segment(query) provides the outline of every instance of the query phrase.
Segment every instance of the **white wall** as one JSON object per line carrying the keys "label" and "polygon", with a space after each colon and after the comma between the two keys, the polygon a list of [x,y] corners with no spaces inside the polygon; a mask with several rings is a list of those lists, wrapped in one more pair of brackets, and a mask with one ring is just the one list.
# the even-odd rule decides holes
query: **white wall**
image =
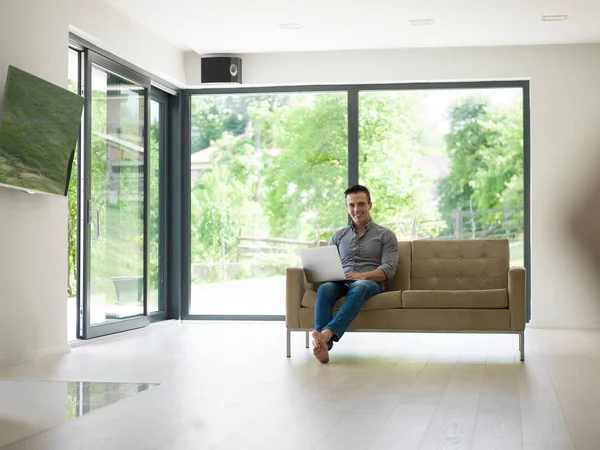
{"label": "white wall", "polygon": [[[476,80],[531,79],[531,153],[532,319],[530,325],[542,327],[581,327],[600,328],[600,268],[591,265],[568,230],[569,212],[600,167],[600,45],[574,45],[570,46],[537,46],[480,48],[321,52],[242,55],[244,85],[273,85]],[[189,52],[185,57],[189,85],[198,85],[199,56]]]}
{"label": "white wall", "polygon": [[[0,187],[0,365],[68,350],[66,321],[67,313],[67,208],[66,199],[41,195],[31,195]],[[117,13],[99,0],[0,0],[0,102],[3,94],[8,65],[13,65],[66,88],[68,73],[68,34],[71,26],[87,32],[86,36],[113,53],[153,73],[159,73],[181,84],[184,79],[183,53]]]}
{"label": "white wall", "polygon": [[178,86],[184,87],[185,81],[184,52],[158,37],[149,30],[137,24],[127,17],[121,14],[101,0],[66,0],[67,6],[65,14],[72,31],[95,44],[127,61],[140,67]]}

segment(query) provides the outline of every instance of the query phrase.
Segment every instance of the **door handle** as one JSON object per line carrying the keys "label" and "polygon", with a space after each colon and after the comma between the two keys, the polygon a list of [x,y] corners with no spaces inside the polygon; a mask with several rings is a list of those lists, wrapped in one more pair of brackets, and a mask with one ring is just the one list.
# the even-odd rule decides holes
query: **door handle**
{"label": "door handle", "polygon": [[90,239],[94,240],[98,240],[100,231],[99,226],[99,210],[96,208],[90,208],[90,211],[95,211],[96,215],[96,231],[95,236],[94,236]]}

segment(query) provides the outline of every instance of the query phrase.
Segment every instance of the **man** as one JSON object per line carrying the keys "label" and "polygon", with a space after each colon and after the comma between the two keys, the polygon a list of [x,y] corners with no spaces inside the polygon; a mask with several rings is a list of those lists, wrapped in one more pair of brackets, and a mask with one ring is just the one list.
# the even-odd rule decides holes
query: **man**
{"label": "man", "polygon": [[[383,292],[384,282],[394,276],[398,262],[398,242],[394,233],[390,230],[374,223],[370,215],[372,206],[370,194],[367,188],[361,185],[355,185],[345,190],[346,209],[352,220],[352,225],[335,232],[328,243],[337,246],[345,273],[346,281],[324,283],[318,287],[315,311],[315,329],[312,333],[314,355],[321,363],[329,362],[329,350],[342,336],[352,321],[357,316],[365,301],[377,294]],[[347,299],[333,319],[333,308],[336,301],[345,294]]]}

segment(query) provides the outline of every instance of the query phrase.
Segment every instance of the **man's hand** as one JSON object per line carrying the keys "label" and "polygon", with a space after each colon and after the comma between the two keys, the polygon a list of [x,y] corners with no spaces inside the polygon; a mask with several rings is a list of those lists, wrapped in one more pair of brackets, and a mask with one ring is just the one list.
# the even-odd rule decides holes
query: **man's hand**
{"label": "man's hand", "polygon": [[370,280],[374,281],[378,283],[385,282],[387,278],[384,272],[380,269],[375,269],[375,270],[368,272],[359,273],[355,272],[349,272],[345,274],[345,278],[351,280]]}
{"label": "man's hand", "polygon": [[346,279],[357,280],[365,280],[366,278],[363,274],[354,272],[349,272],[344,274]]}

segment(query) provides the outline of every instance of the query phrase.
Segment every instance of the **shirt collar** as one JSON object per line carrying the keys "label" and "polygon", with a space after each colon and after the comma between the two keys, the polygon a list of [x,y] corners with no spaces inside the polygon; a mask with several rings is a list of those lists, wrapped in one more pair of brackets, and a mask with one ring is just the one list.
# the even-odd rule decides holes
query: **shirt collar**
{"label": "shirt collar", "polygon": [[[365,226],[365,233],[370,230],[370,229],[374,224],[374,222],[372,218],[371,219]],[[356,233],[356,232],[353,221],[350,226],[352,230]]]}

